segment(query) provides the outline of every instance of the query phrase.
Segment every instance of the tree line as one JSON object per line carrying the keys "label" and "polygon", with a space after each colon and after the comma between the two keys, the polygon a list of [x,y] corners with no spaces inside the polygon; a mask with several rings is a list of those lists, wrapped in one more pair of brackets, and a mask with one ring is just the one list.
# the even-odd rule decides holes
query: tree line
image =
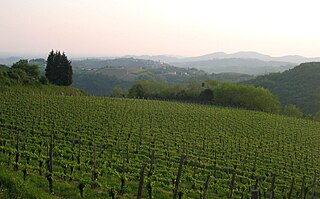
{"label": "tree line", "polygon": [[281,109],[281,106],[279,101],[269,90],[259,87],[222,82],[218,82],[213,80],[209,80],[205,81],[190,81],[187,85],[179,84],[167,85],[163,83],[146,81],[137,81],[128,91],[117,87],[113,89],[112,96],[117,97],[144,98],[172,100],[179,100],[206,103],[210,103],[215,105],[235,107],[267,112],[274,113],[279,113]]}
{"label": "tree line", "polygon": [[26,60],[22,59],[15,63],[10,67],[8,67],[4,65],[0,65],[0,81],[1,85],[5,85],[9,86],[14,85],[19,85],[42,84],[47,84],[48,82],[47,78],[44,76],[40,76],[40,70],[38,65],[30,64],[28,60]]}
{"label": "tree line", "polygon": [[252,110],[281,114],[292,117],[320,121],[320,112],[313,115],[303,113],[295,104],[282,104],[277,97],[266,88],[240,84],[212,80],[200,81],[193,80],[186,84],[174,84],[168,85],[164,83],[144,80],[140,80],[135,82],[129,90],[118,87],[114,87],[112,91],[112,97],[118,97],[141,98],[149,99],[172,100],[179,100],[200,103],[204,103],[221,106],[241,108]]}
{"label": "tree line", "polygon": [[53,49],[49,54],[46,63],[45,75],[40,75],[40,68],[38,65],[30,63],[27,59],[22,59],[15,63],[10,67],[0,64],[0,81],[1,85],[5,85],[9,86],[14,85],[26,85],[51,84],[57,85],[68,86],[72,84],[72,77],[73,73],[72,69],[71,60],[70,62],[65,54],[58,51],[54,52]]}

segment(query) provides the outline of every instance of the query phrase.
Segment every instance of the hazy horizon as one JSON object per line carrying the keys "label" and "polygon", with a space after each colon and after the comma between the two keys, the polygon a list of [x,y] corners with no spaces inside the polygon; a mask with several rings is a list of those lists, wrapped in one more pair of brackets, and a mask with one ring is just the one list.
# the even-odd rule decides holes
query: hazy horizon
{"label": "hazy horizon", "polygon": [[[68,58],[75,59],[79,59],[94,58],[92,59],[98,58],[96,59],[102,58],[100,59],[107,58],[123,58],[132,56],[133,58],[141,56],[141,57],[146,56],[154,57],[159,56],[164,56],[181,59],[186,58],[199,57],[208,55],[216,53],[225,53],[228,55],[230,55],[238,53],[247,53],[245,52],[253,53],[257,53],[263,55],[269,56],[272,58],[282,57],[289,56],[301,56],[308,59],[316,58],[320,58],[320,56],[316,57],[317,56],[311,57],[306,56],[299,54],[288,54],[277,56],[275,56],[255,51],[243,51],[229,52],[231,53],[219,51],[215,52],[209,52],[205,54],[203,54],[192,56],[173,55],[167,54],[132,54],[112,55],[108,54],[104,55],[98,55],[77,54],[69,53],[65,51],[61,50],[58,51],[64,52],[67,54]],[[49,52],[37,53],[16,53],[4,52],[0,52],[0,58],[23,58],[27,59],[40,58],[47,58],[47,57],[50,52],[48,51]],[[239,57],[236,56],[228,58],[249,58],[250,60],[250,56],[246,57]],[[260,59],[258,58],[252,57],[252,59]],[[53,50],[55,51],[58,49],[52,49],[49,51]],[[222,58],[217,58],[220,59]]]}
{"label": "hazy horizon", "polygon": [[134,1],[126,0],[58,0],[54,1],[46,0],[13,0],[9,1],[1,0],[0,13],[0,29],[1,33],[0,42],[0,56],[13,55],[39,55],[46,56],[52,48],[66,52],[70,57],[99,57],[133,55],[152,55],[199,56],[216,52],[234,53],[241,51],[254,51],[272,56],[299,55],[307,57],[320,57],[320,28],[317,24],[319,2],[311,0],[301,1],[276,0],[264,1],[255,1],[251,0],[237,1],[228,0],[224,1],[194,0],[186,1],[178,0],[174,1],[138,0]]}

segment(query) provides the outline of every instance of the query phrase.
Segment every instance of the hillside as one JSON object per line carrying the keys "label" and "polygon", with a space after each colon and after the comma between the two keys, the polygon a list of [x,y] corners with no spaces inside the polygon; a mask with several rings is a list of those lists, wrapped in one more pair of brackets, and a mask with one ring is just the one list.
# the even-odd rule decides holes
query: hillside
{"label": "hillside", "polygon": [[[318,198],[320,193],[319,182],[317,175],[320,171],[318,154],[320,153],[319,144],[320,140],[319,133],[320,123],[259,112],[185,103],[131,99],[104,98],[98,97],[82,97],[20,93],[9,91],[0,93],[1,102],[0,109],[0,171],[8,170],[9,179],[14,171],[20,183],[41,189],[43,195],[54,192],[53,196],[59,198],[80,198],[81,191],[84,198],[137,198],[140,177],[143,175],[142,198],[173,198],[173,192],[185,198],[201,198],[205,195],[209,198],[226,198],[231,195],[235,198],[250,198],[253,190],[257,189],[262,197],[267,198],[271,193],[277,198],[301,197],[305,196]],[[0,172],[0,179],[6,179],[4,172]]]}
{"label": "hillside", "polygon": [[74,71],[73,82],[73,86],[81,89],[93,95],[104,96],[110,95],[113,88],[118,87],[128,89],[137,81],[141,80],[145,80],[167,84],[167,85],[178,84],[187,85],[191,81],[220,80],[218,81],[238,82],[252,79],[256,76],[238,73],[231,73],[209,74],[201,70],[193,68],[181,68],[172,66],[164,67],[153,68],[131,67],[124,66],[122,67],[105,67],[94,69],[81,69],[75,68]]}
{"label": "hillside", "polygon": [[73,66],[79,68],[86,69],[90,69],[94,68],[94,69],[106,67],[131,67],[152,68],[156,68],[167,67],[171,65],[162,62],[149,60],[142,59],[126,58],[117,58],[115,59],[93,59],[77,60],[73,60],[72,63]]}
{"label": "hillside", "polygon": [[[110,95],[114,87],[119,87],[127,89],[131,87],[136,80],[146,80],[165,83],[167,84],[180,83],[185,84],[194,79],[203,80],[212,78],[208,73],[194,68],[178,68],[165,63],[150,61],[152,60],[145,60],[129,58],[121,58],[123,59],[101,60],[84,60],[71,62],[74,66],[73,86],[81,89],[93,95],[105,96]],[[233,76],[236,80],[239,76]],[[233,79],[229,75],[229,79]]]}
{"label": "hillside", "polygon": [[85,92],[77,88],[72,87],[68,86],[64,86],[44,85],[22,85],[8,86],[0,85],[0,93],[7,93],[7,92],[31,94],[41,94],[52,95],[71,96],[85,96],[86,94]]}
{"label": "hillside", "polygon": [[283,106],[284,105],[289,104],[293,104],[299,107],[304,113],[314,114],[320,111],[320,62],[312,62],[308,63],[304,63],[292,69],[286,71],[282,73],[278,73],[260,76],[255,79],[244,82],[246,84],[260,86],[264,87],[268,89],[273,93],[278,96]]}
{"label": "hillside", "polygon": [[244,81],[252,79],[256,78],[255,77],[254,75],[250,75],[241,73],[225,72],[227,73],[214,73],[212,74],[212,78],[213,80],[222,81],[226,81],[233,82],[235,83]]}

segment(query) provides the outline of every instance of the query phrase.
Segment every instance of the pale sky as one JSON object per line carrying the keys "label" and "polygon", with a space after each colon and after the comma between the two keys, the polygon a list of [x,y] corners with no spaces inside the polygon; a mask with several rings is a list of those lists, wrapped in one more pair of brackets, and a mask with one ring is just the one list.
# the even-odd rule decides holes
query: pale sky
{"label": "pale sky", "polygon": [[256,51],[274,56],[290,55],[297,54],[310,57],[320,56],[320,1],[314,0],[303,0],[299,1],[291,0],[0,0],[0,55],[7,53],[47,54],[51,49],[61,50],[70,55],[89,56],[102,56],[141,55],[145,54],[152,55],[165,54],[187,56],[196,56],[219,51],[230,53],[241,51]]}

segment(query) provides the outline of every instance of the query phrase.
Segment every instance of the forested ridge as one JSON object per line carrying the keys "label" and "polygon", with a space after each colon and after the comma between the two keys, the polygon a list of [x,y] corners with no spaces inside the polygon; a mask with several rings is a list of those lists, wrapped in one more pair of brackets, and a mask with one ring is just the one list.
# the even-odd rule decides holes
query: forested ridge
{"label": "forested ridge", "polygon": [[320,62],[312,62],[308,63],[304,63],[292,69],[286,71],[282,73],[273,73],[268,75],[260,76],[255,79],[243,82],[247,84],[264,87],[268,89],[279,98],[280,102],[284,106],[288,104],[293,104],[300,108],[303,112],[311,114],[317,114],[320,110]]}

